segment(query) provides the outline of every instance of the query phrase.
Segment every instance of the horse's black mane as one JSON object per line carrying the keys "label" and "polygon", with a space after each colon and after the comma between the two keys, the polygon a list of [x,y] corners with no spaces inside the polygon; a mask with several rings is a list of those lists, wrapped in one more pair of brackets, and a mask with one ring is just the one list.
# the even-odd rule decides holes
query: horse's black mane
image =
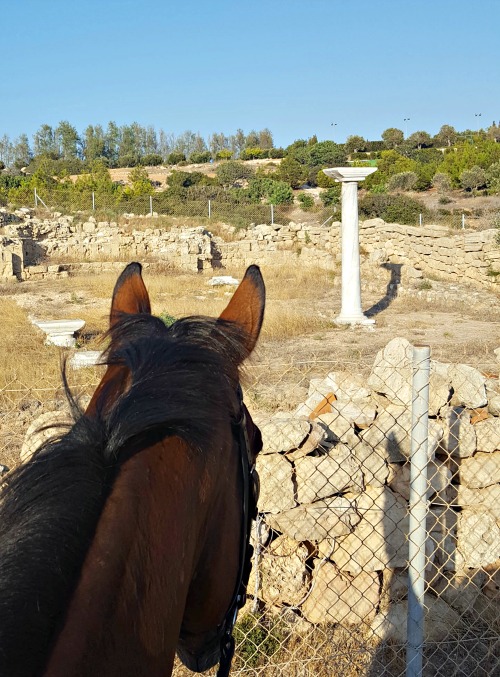
{"label": "horse's black mane", "polygon": [[43,446],[26,465],[21,466],[6,478],[0,494],[0,677],[24,677],[38,675],[43,668],[52,642],[60,627],[103,507],[122,462],[141,449],[168,435],[180,435],[193,447],[204,449],[213,437],[214,424],[236,415],[238,404],[236,396],[236,367],[246,355],[241,331],[232,323],[196,317],[181,319],[168,328],[157,318],[143,314],[124,316],[110,331],[111,341],[106,363],[127,365],[132,376],[130,389],[113,403],[98,402],[97,415],[91,418],[80,413],[66,435]]}

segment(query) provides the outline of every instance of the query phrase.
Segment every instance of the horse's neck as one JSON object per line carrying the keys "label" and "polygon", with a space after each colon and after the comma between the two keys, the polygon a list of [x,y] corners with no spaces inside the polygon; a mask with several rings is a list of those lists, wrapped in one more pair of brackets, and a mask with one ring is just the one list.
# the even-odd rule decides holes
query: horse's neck
{"label": "horse's neck", "polygon": [[94,539],[88,552],[77,588],[69,607],[64,626],[57,640],[45,673],[46,677],[67,677],[71,675],[105,675],[109,677],[126,674],[156,676],[169,676],[192,573],[198,556],[201,504],[203,503],[204,467],[186,444],[176,437],[169,439],[137,454],[124,464],[101,516]]}

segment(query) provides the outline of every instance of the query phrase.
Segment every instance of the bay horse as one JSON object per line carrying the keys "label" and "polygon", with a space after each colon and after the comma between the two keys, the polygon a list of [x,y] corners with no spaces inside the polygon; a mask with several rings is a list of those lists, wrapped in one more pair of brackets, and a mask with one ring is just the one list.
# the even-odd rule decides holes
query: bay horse
{"label": "bay horse", "polygon": [[[255,347],[263,321],[266,289],[258,266],[250,266],[220,318],[187,317],[169,326],[153,316],[139,263],[132,263],[120,274],[113,293],[105,373],[84,414],[80,411],[68,433],[40,448],[30,460],[6,477],[0,499],[0,677],[163,677],[171,675],[176,651],[185,666],[199,673],[219,663],[219,675],[228,675],[234,646],[232,632],[238,609],[242,605],[250,567],[249,528],[255,511],[258,480],[254,473],[255,458],[262,445],[260,434],[243,403],[238,369]],[[78,407],[64,381],[73,410]]]}

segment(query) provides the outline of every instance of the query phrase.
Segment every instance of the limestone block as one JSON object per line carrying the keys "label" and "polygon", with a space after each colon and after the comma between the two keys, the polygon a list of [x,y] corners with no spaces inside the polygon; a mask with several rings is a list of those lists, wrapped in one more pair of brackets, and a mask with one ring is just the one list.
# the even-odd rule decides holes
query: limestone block
{"label": "limestone block", "polygon": [[348,447],[342,444],[338,444],[326,454],[319,456],[306,456],[295,461],[297,492],[297,499],[300,504],[309,503],[340,493],[350,488],[354,491],[361,491],[363,487],[363,477],[358,463]]}
{"label": "limestone block", "polygon": [[389,468],[387,459],[387,455],[380,447],[374,448],[360,440],[356,438],[357,442],[345,440],[353,452],[360,466],[364,479],[364,484],[372,486],[383,486],[388,478],[389,474]]}
{"label": "limestone block", "polygon": [[478,451],[487,452],[492,452],[500,449],[500,418],[492,417],[479,422],[474,426],[477,439],[477,447]]}
{"label": "limestone block", "polygon": [[[426,495],[429,500],[433,496],[435,501],[437,496],[446,503],[449,497],[447,491],[451,484],[452,474],[450,470],[443,464],[434,460],[430,460],[427,467],[427,485],[428,487]],[[410,497],[410,463],[402,464],[390,464],[390,473],[388,481],[388,486],[395,492],[408,501]]]}
{"label": "limestone block", "polygon": [[[411,412],[408,408],[390,404],[386,409],[381,410],[374,422],[368,429],[361,431],[360,436],[364,442],[386,454],[387,458],[390,462],[404,462],[410,454],[411,434]],[[439,443],[443,435],[443,427],[433,419],[429,419],[428,426],[428,455],[429,459],[433,458]]]}
{"label": "limestone block", "polygon": [[295,506],[294,489],[292,479],[292,466],[288,460],[280,454],[258,455],[256,465],[260,480],[260,495],[258,503],[260,513],[261,512],[277,513],[289,509]]}
{"label": "limestone block", "polygon": [[470,457],[476,450],[476,434],[477,426],[472,426],[470,412],[462,407],[453,407],[449,406],[441,411],[441,416],[444,432],[442,439],[438,448],[446,453],[458,458],[463,458]]}
{"label": "limestone block", "polygon": [[442,599],[454,609],[461,614],[470,614],[471,610],[480,606],[480,600],[483,596],[481,591],[485,578],[485,573],[480,570],[468,570],[465,572],[445,572],[444,576],[434,584],[432,590]]}
{"label": "limestone block", "polygon": [[500,451],[495,451],[490,453],[478,452],[472,457],[463,459],[459,467],[460,479],[460,483],[470,488],[481,488],[490,486],[500,482]]}
{"label": "limestone block", "polygon": [[264,601],[277,606],[298,604],[304,597],[307,591],[308,583],[308,577],[306,567],[306,561],[309,555],[307,548],[303,545],[294,541],[283,535],[272,541],[268,547],[263,550],[263,555],[260,562],[259,571],[261,579],[261,596]]}
{"label": "limestone block", "polygon": [[449,366],[449,374],[454,392],[454,401],[468,408],[474,409],[485,406],[487,402],[485,385],[487,380],[477,369],[464,364],[458,364]]}
{"label": "limestone block", "polygon": [[473,508],[487,508],[500,523],[500,484],[494,484],[485,488],[474,489],[461,485],[457,486],[457,494],[454,502],[459,506]]}
{"label": "limestone block", "polygon": [[464,507],[458,516],[457,527],[457,536],[456,569],[461,570],[465,568],[478,568],[491,564],[500,558],[500,526],[494,514],[484,507]]}
{"label": "limestone block", "polygon": [[313,572],[312,590],[301,608],[306,619],[313,623],[340,623],[344,625],[355,625],[362,622],[368,623],[374,618],[379,602],[379,582],[377,573],[362,573],[352,576],[344,572],[340,572],[334,564],[327,562],[320,564],[319,560],[315,560],[315,568]]}
{"label": "limestone block", "polygon": [[306,541],[320,541],[350,533],[361,519],[356,510],[355,501],[337,496],[287,510],[281,513],[268,515],[266,519],[271,528],[282,533],[299,542]]}
{"label": "limestone block", "polygon": [[374,421],[376,414],[376,408],[370,399],[366,399],[364,400],[339,400],[333,403],[332,404],[332,412],[338,412],[338,415],[342,417],[351,424],[363,429],[368,427]]}
{"label": "limestone block", "polygon": [[[426,611],[424,629],[424,642],[438,642],[453,634],[461,625],[461,618],[459,613],[453,609],[444,601],[426,593],[424,600]],[[371,626],[371,633],[373,637],[381,641],[391,641],[397,644],[406,644],[407,610],[407,602],[403,601],[398,603],[389,605],[386,609],[382,609],[376,616]]]}
{"label": "limestone block", "polygon": [[354,501],[360,520],[353,532],[344,537],[339,536],[337,542],[338,546],[331,558],[340,569],[355,573],[363,571],[378,571],[388,567],[401,567],[406,565],[408,548],[407,542],[408,524],[406,503],[388,487],[367,487],[364,493],[357,495],[347,494],[346,498]]}
{"label": "limestone block", "polygon": [[282,451],[287,451],[298,448],[305,442],[311,431],[311,422],[305,419],[300,418],[280,417],[276,416],[259,425],[261,431],[263,444],[262,454],[278,453]]}
{"label": "limestone block", "polygon": [[382,350],[377,353],[371,373],[368,379],[368,385],[377,392],[382,393],[393,403],[399,405],[407,405],[411,403],[411,390],[413,350],[409,341],[403,338],[394,338]]}
{"label": "limestone block", "polygon": [[366,386],[366,379],[359,375],[345,372],[330,372],[326,378],[318,385],[318,389],[322,392],[333,392],[337,400],[344,402],[362,400],[369,397],[371,392]]}
{"label": "limestone block", "polygon": [[353,429],[352,423],[341,415],[337,407],[335,410],[329,413],[328,412],[318,415],[318,421],[324,425],[325,425],[329,432],[339,440],[345,441],[347,436]]}
{"label": "limestone block", "polygon": [[431,359],[431,370],[429,378],[429,416],[437,416],[441,408],[446,405],[450,397],[450,386],[449,379],[441,373],[439,371],[433,370],[433,362]]}

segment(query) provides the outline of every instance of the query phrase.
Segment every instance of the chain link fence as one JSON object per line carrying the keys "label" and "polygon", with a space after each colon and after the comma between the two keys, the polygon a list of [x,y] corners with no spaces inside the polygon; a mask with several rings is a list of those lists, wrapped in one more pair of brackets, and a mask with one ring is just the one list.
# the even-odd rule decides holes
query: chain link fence
{"label": "chain link fence", "polygon": [[[461,364],[449,364],[428,358],[403,339],[393,339],[370,364],[360,361],[347,365],[322,361],[296,363],[291,360],[250,366],[246,377],[245,400],[262,431],[264,446],[257,465],[261,480],[260,513],[253,532],[254,562],[245,609],[241,610],[235,634],[237,648],[232,674],[248,676],[357,676],[489,676],[500,673],[500,395],[498,374]],[[40,427],[55,410],[64,418],[64,401],[59,382],[11,382],[0,388],[1,463],[17,463],[21,449],[26,458],[35,444],[22,446],[29,426]],[[85,404],[99,378],[96,368],[71,372],[72,385]],[[191,674],[179,664],[173,673],[179,677]]]}
{"label": "chain link fence", "polygon": [[226,200],[220,193],[216,198],[200,197],[195,199],[159,192],[153,194],[115,198],[112,193],[85,191],[72,191],[23,188],[18,188],[16,192],[16,199],[11,206],[16,208],[25,207],[69,214],[84,213],[105,220],[113,220],[125,215],[146,216],[165,216],[194,218],[224,222],[237,227],[248,227],[251,223],[272,225],[290,220],[292,211],[299,220],[310,220],[313,213],[316,221],[330,220],[334,211],[336,219],[340,219],[340,205],[335,205],[326,210],[318,199],[308,210],[301,209],[300,204],[281,204],[277,205],[251,202],[237,199],[228,191]]}

